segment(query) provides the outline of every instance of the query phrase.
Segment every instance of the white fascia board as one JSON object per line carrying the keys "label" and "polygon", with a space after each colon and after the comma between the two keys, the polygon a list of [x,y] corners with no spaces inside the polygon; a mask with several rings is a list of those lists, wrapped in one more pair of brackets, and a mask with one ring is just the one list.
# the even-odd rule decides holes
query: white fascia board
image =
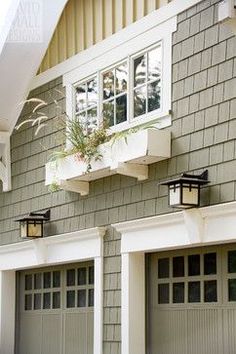
{"label": "white fascia board", "polygon": [[105,232],[105,228],[95,228],[83,230],[65,234],[27,241],[6,245],[0,247],[0,270],[13,270],[36,267],[42,265],[58,264],[63,263],[91,259],[102,256],[102,238]]}
{"label": "white fascia board", "polygon": [[[167,5],[162,7],[116,33],[104,40],[87,49],[82,52],[77,54],[63,62],[38,75],[32,80],[30,90],[36,88],[73,70],[80,66],[85,64],[91,61],[91,58],[95,59],[108,52],[138,36],[164,23],[168,20],[175,17],[180,13],[202,1],[200,0],[174,0]],[[66,84],[65,80],[64,84]]]}
{"label": "white fascia board", "polygon": [[191,209],[180,212],[129,221],[112,225],[116,230],[122,234],[121,243],[121,253],[140,252],[145,252],[188,247],[203,246],[209,244],[216,244],[236,241],[236,202],[220,204],[196,209]]}

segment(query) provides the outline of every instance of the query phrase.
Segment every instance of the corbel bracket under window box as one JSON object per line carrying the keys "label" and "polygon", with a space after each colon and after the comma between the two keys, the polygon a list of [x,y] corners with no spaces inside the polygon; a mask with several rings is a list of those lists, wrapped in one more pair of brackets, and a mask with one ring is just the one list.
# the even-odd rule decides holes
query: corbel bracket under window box
{"label": "corbel bracket under window box", "polygon": [[11,165],[10,144],[10,133],[8,132],[0,132],[0,179],[2,182],[3,188],[3,192],[6,192],[11,190]]}
{"label": "corbel bracket under window box", "polygon": [[222,22],[230,26],[230,27],[234,34],[236,34],[236,0],[224,0],[220,2],[219,1],[218,10],[218,18],[219,22]]}
{"label": "corbel bracket under window box", "polygon": [[91,168],[90,172],[86,173],[87,167],[86,163],[77,159],[76,154],[65,157],[55,162],[51,162],[46,165],[46,185],[57,183],[61,189],[76,192],[86,196],[89,192],[89,182],[101,178],[117,174],[133,177],[140,181],[148,179],[148,165],[169,158],[170,156],[171,139],[169,131],[150,128],[131,134],[126,138],[117,139],[112,145],[111,142],[103,144],[99,147],[101,158],[100,160],[91,162]]}

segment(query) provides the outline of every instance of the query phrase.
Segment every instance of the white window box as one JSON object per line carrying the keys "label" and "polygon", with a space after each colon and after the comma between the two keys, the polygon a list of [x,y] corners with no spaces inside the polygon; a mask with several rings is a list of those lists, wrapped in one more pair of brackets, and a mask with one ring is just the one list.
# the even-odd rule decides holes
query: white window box
{"label": "white window box", "polygon": [[148,178],[148,165],[168,158],[170,157],[171,140],[169,131],[150,128],[128,135],[127,139],[122,138],[115,141],[113,145],[109,142],[101,145],[100,150],[102,156],[100,160],[91,162],[91,169],[89,173],[86,173],[87,165],[84,161],[78,161],[76,154],[60,159],[56,162],[49,162],[46,166],[46,185],[56,182],[63,189],[80,193],[82,195],[87,195],[89,192],[89,181],[94,180],[112,175],[116,173],[133,177],[139,180],[144,180]]}
{"label": "white window box", "polygon": [[218,20],[230,26],[232,31],[236,34],[236,1],[234,0],[224,0],[220,2],[219,1],[218,10]]}

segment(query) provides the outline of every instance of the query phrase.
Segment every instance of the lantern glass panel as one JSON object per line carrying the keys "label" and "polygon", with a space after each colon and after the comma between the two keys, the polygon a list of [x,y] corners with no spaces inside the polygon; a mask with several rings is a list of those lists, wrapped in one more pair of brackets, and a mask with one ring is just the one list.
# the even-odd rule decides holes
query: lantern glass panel
{"label": "lantern glass panel", "polygon": [[38,223],[29,223],[28,226],[28,237],[42,237],[42,222]]}
{"label": "lantern glass panel", "polygon": [[197,184],[193,185],[184,184],[182,188],[182,203],[184,204],[191,205],[195,205],[197,206],[199,201],[198,200],[199,193],[198,195],[199,186]]}
{"label": "lantern glass panel", "polygon": [[22,238],[26,238],[27,236],[27,222],[25,221],[21,221],[20,227],[21,231],[21,236]]}
{"label": "lantern glass panel", "polygon": [[169,188],[169,202],[171,206],[173,205],[177,205],[181,204],[181,199],[180,184],[173,185],[172,184]]}

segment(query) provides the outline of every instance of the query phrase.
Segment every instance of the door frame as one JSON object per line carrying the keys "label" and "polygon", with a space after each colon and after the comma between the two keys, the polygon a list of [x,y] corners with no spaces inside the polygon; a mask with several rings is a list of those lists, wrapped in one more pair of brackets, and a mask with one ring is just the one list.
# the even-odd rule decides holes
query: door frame
{"label": "door frame", "polygon": [[73,263],[90,260],[94,260],[94,321],[94,354],[102,354],[103,342],[103,241],[103,237],[107,228],[101,227],[97,227],[89,229],[77,231],[71,233],[53,236],[46,238],[16,243],[0,247],[0,346],[2,354],[14,354],[15,349],[16,307],[16,271],[40,267],[51,266],[68,263]]}

